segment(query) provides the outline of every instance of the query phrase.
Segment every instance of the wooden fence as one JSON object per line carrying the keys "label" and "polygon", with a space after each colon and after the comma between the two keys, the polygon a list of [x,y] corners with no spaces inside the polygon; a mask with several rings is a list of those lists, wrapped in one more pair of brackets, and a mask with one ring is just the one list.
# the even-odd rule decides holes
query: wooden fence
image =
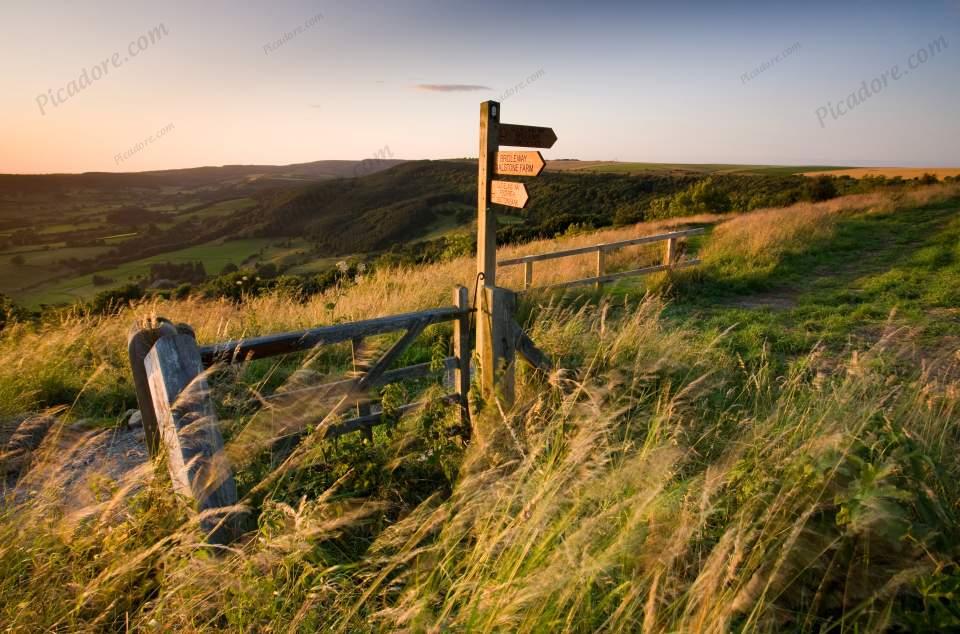
{"label": "wooden fence", "polygon": [[[444,359],[444,367],[453,373],[453,391],[434,401],[458,406],[464,436],[470,433],[469,395],[472,349],[468,289],[459,286],[454,289],[452,306],[309,329],[198,346],[191,327],[160,319],[134,327],[127,346],[150,455],[165,454],[175,490],[193,499],[199,512],[232,507],[238,500],[231,467],[223,453],[223,443],[206,376],[211,367],[311,350],[319,346],[350,342],[353,350],[353,373],[349,378],[321,385],[289,390],[263,396],[263,402],[281,413],[290,412],[299,425],[290,433],[269,438],[290,445],[306,435],[307,419],[320,422],[314,433],[329,439],[357,431],[372,435],[372,427],[385,422],[384,413],[371,411],[371,390],[390,383],[425,377],[431,373],[431,364],[426,363],[400,368],[391,368],[428,325],[453,321],[453,355]],[[499,386],[498,396],[508,405],[513,399],[513,365],[517,356],[541,372],[551,372],[552,364],[514,319],[516,293],[499,287],[484,287],[478,295],[477,327],[491,334],[477,341],[480,364],[477,372],[489,399],[494,384]],[[524,289],[532,288],[532,262],[591,253],[597,253],[597,276],[548,286],[556,287],[605,282],[624,277],[696,264],[699,260],[677,261],[676,240],[703,232],[699,228],[499,261],[499,266],[525,265]],[[665,241],[664,264],[615,273],[604,271],[604,253],[628,246]],[[213,542],[227,542],[236,535],[236,525],[226,516],[202,512],[202,526]],[[404,334],[375,361],[366,360],[365,338],[400,331]],[[427,403],[410,403],[397,408],[400,415],[421,407]],[[344,420],[342,414],[355,407],[355,415]],[[490,350],[480,350],[481,340]]]}
{"label": "wooden fence", "polygon": [[[523,290],[531,290],[535,288],[559,288],[587,284],[598,285],[625,277],[642,275],[677,268],[695,265],[699,263],[698,259],[679,261],[677,257],[677,244],[679,239],[703,233],[703,227],[685,230],[575,248],[502,260],[497,262],[497,267],[523,265]],[[596,275],[593,277],[533,287],[533,263],[541,261],[580,255],[594,253],[596,260]],[[613,273],[606,273],[606,253],[626,247],[657,242],[665,241],[664,259],[662,264]]]}
{"label": "wooden fence", "polygon": [[[223,454],[223,443],[206,378],[206,369],[217,364],[229,364],[308,350],[324,345],[351,341],[354,353],[354,373],[350,379],[268,395],[264,400],[272,405],[306,403],[318,409],[325,403],[336,402],[322,417],[327,423],[315,431],[327,439],[358,431],[370,433],[373,426],[384,422],[383,412],[371,412],[370,391],[385,384],[427,376],[431,370],[429,362],[398,369],[389,369],[429,324],[454,322],[453,355],[444,360],[445,367],[453,371],[453,392],[437,399],[441,402],[458,405],[463,433],[470,433],[468,395],[470,380],[471,339],[469,335],[470,311],[467,288],[457,287],[453,295],[453,306],[305,330],[237,340],[199,347],[189,326],[160,319],[136,326],[129,337],[128,350],[148,447],[152,455],[165,452],[175,491],[193,499],[200,512],[236,505],[237,497],[232,471]],[[365,363],[362,352],[365,337],[404,330],[404,334],[374,363]],[[235,525],[212,512],[202,525],[212,542],[228,542],[235,534]],[[341,421],[338,414],[355,405],[357,415]],[[400,415],[420,407],[425,403],[412,403],[398,407]],[[285,436],[286,442],[299,439],[305,431]]]}

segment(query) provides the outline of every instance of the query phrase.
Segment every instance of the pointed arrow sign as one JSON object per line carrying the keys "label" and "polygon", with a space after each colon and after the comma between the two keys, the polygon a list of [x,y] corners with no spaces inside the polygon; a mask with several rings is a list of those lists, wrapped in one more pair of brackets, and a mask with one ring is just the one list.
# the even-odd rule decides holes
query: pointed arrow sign
{"label": "pointed arrow sign", "polygon": [[545,163],[543,158],[539,151],[500,151],[496,153],[496,173],[500,175],[533,176],[538,176],[544,168]]}
{"label": "pointed arrow sign", "polygon": [[491,188],[490,193],[490,199],[492,203],[519,208],[524,208],[528,200],[528,194],[524,185],[521,183],[493,180],[490,184]]}
{"label": "pointed arrow sign", "polygon": [[511,146],[545,148],[551,148],[557,140],[556,133],[550,128],[546,127],[506,124],[500,124],[498,141],[499,145]]}

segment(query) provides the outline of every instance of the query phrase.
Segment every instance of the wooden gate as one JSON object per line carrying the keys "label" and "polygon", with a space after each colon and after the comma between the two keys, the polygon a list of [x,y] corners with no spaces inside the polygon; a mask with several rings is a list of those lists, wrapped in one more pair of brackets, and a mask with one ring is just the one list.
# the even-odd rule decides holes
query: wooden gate
{"label": "wooden gate", "polygon": [[[429,362],[391,370],[392,366],[428,325],[453,321],[453,355],[444,359],[444,366],[453,373],[453,391],[436,400],[458,406],[464,434],[470,431],[468,399],[471,353],[467,288],[456,287],[452,306],[304,330],[198,346],[192,329],[186,324],[175,325],[163,318],[133,328],[127,345],[148,448],[153,456],[164,451],[175,490],[193,500],[199,512],[231,506],[238,502],[231,466],[223,454],[223,443],[206,376],[211,367],[309,350],[319,346],[351,341],[356,354],[366,337],[400,331],[405,332],[375,363],[355,364],[353,377],[341,381],[269,395],[264,400],[277,404],[309,400],[314,404],[336,400],[336,404],[322,416],[324,423],[314,431],[327,439],[353,432],[364,431],[384,422],[383,412],[370,412],[370,390],[390,383],[427,376],[431,372]],[[223,518],[213,515],[201,525],[213,542],[224,543],[233,537],[234,527]],[[399,415],[421,407],[426,403],[409,403],[398,408]],[[343,421],[338,414],[356,405],[357,414]],[[285,442],[300,440],[306,431],[284,437]]]}

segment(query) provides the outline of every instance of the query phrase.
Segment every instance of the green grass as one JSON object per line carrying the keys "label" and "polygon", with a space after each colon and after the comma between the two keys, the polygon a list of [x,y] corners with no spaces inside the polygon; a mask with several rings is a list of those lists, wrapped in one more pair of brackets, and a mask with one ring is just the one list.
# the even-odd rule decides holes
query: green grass
{"label": "green grass", "polygon": [[308,261],[290,268],[288,272],[292,274],[308,274],[323,273],[328,271],[340,261],[351,258],[349,256],[328,258],[316,257],[311,257]]}
{"label": "green grass", "polygon": [[808,352],[818,342],[837,350],[855,341],[862,343],[876,341],[892,315],[896,323],[920,330],[920,345],[934,345],[939,338],[960,336],[960,207],[955,200],[906,211],[848,215],[839,220],[831,236],[804,244],[802,249],[786,255],[772,264],[750,262],[735,256],[710,263],[699,275],[699,281],[681,286],[679,295],[666,314],[680,324],[697,327],[709,339],[733,324],[738,324],[727,341],[739,354],[756,359],[770,349],[782,359]]}
{"label": "green grass", "polygon": [[503,213],[497,213],[497,223],[504,225],[523,224],[526,220],[521,216],[514,215]]}
{"label": "green grass", "polygon": [[189,218],[204,219],[224,216],[228,216],[242,210],[248,209],[256,205],[256,201],[250,198],[239,198],[220,202],[200,208],[196,211],[188,213],[180,213],[176,215],[177,222]]}
{"label": "green grass", "polygon": [[[217,273],[228,263],[240,264],[274,242],[270,239],[245,239],[204,244],[129,262],[114,268],[98,271],[97,274],[113,279],[117,285],[126,283],[149,272],[150,265],[154,263],[173,262],[202,261],[208,273]],[[92,273],[57,281],[47,285],[43,285],[14,297],[28,307],[34,307],[44,304],[71,303],[75,301],[89,299],[104,288],[95,286],[92,282]]]}
{"label": "green grass", "polygon": [[837,170],[845,168],[836,166],[787,166],[765,165],[719,164],[654,163],[636,162],[617,162],[584,169],[590,171],[618,173],[653,172],[664,171],[669,172],[673,171],[713,174],[748,174],[771,175],[791,175],[805,172]]}
{"label": "green grass", "polygon": [[467,205],[456,203],[445,203],[434,208],[435,218],[428,226],[424,228],[421,239],[427,240],[439,238],[468,229],[469,225],[461,222],[457,219],[457,213],[470,212],[474,209]]}
{"label": "green grass", "polygon": [[[87,258],[96,256],[109,251],[109,247],[67,247],[51,245],[50,249],[32,247],[6,251],[0,254],[0,292],[16,298],[21,297],[21,290],[64,275],[64,270],[56,265],[58,260],[69,258]],[[10,260],[17,255],[23,258],[24,264],[15,266]]]}

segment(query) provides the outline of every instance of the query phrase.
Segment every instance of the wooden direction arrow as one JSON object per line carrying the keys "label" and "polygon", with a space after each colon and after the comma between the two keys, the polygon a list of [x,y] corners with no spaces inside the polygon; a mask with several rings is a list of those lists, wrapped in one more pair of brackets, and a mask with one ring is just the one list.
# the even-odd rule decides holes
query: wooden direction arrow
{"label": "wooden direction arrow", "polygon": [[507,124],[500,124],[498,141],[499,145],[511,146],[545,148],[551,148],[558,139],[551,128],[534,126]]}
{"label": "wooden direction arrow", "polygon": [[537,151],[498,151],[496,154],[496,173],[500,175],[533,176],[538,176],[544,168],[545,163],[541,154]]}
{"label": "wooden direction arrow", "polygon": [[490,199],[492,203],[519,208],[524,208],[528,200],[528,194],[523,183],[512,182],[491,180]]}

